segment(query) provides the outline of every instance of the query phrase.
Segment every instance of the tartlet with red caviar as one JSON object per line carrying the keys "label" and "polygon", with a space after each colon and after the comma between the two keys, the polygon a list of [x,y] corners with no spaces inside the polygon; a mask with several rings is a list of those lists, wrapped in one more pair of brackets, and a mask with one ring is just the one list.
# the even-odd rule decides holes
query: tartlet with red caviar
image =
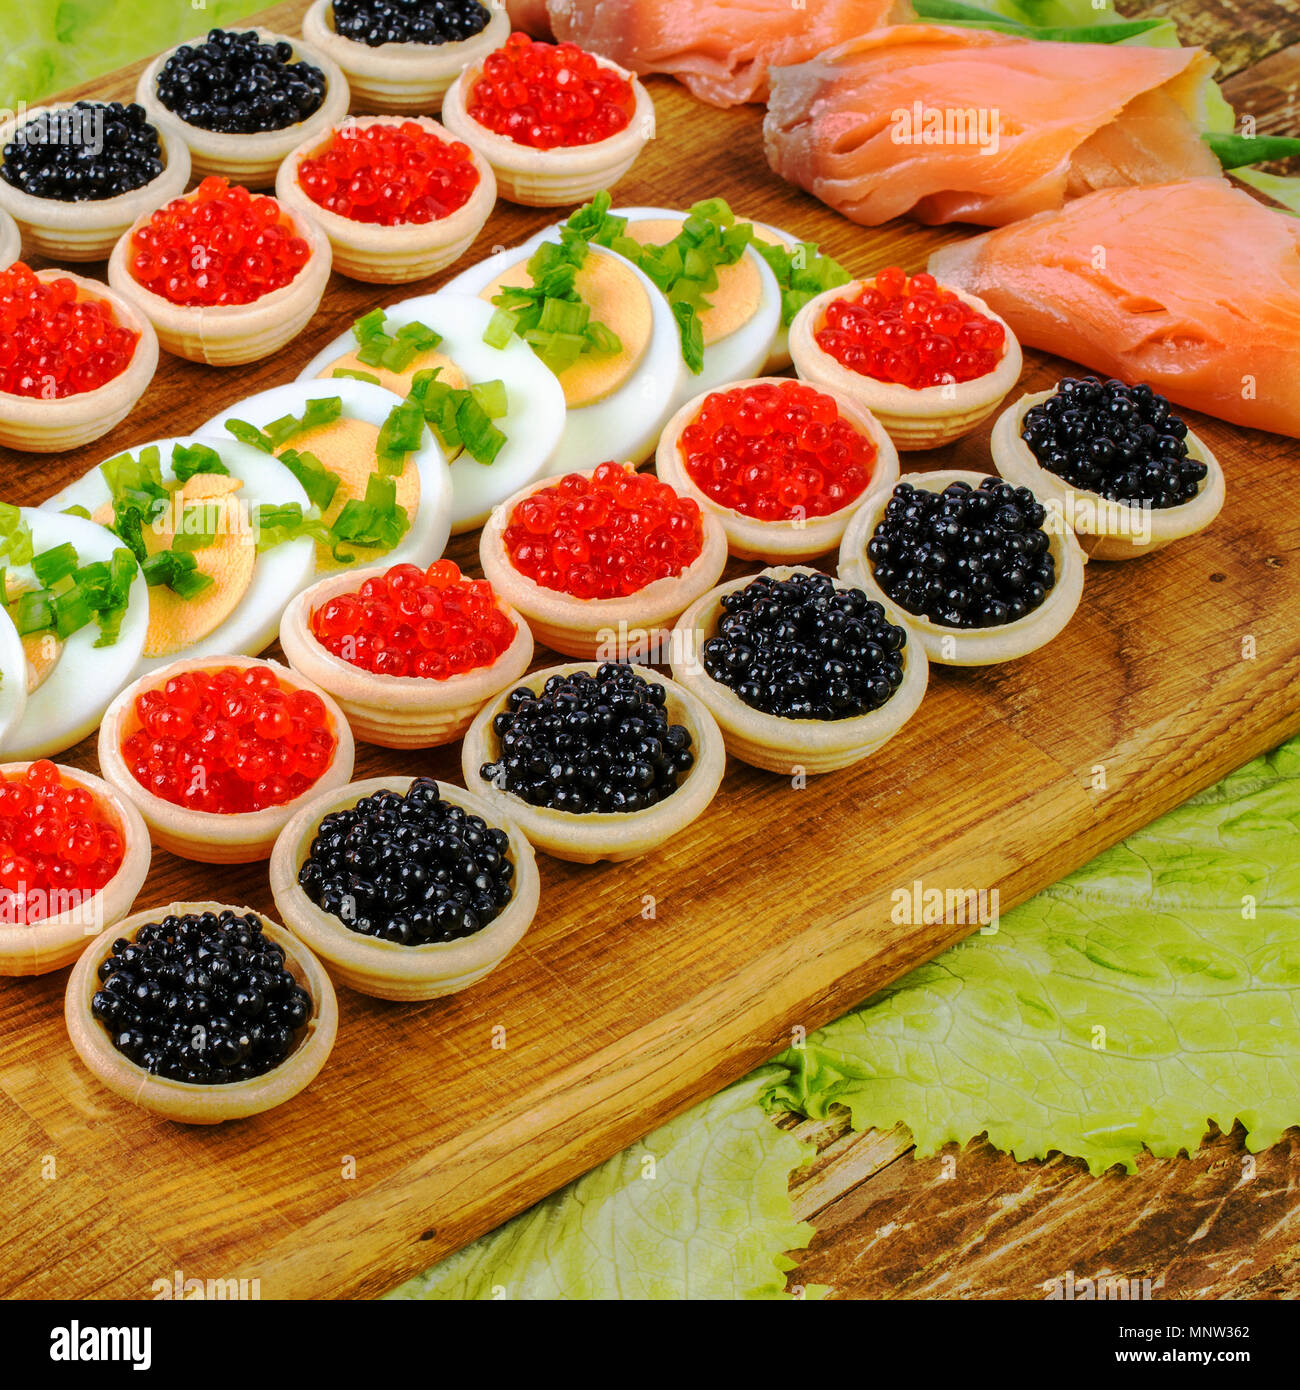
{"label": "tartlet with red caviar", "polygon": [[102,779],[77,769],[42,760],[0,765],[0,977],[46,974],[75,960],[97,933],[128,914],[150,868],[151,848],[147,829],[131,801]]}
{"label": "tartlet with red caviar", "polygon": [[1019,378],[1022,362],[1020,346],[1009,326],[982,300],[961,290],[940,285],[927,273],[908,276],[897,267],[888,267],[871,277],[825,291],[807,302],[790,325],[790,351],[798,375],[814,384],[838,390],[858,400],[875,415],[901,451],[935,448],[971,432],[994,412]]}
{"label": "tartlet with red caviar", "polygon": [[[63,1012],[71,1043],[82,1062],[107,1089],[134,1105],[181,1124],[215,1124],[264,1112],[294,1097],[313,1081],[327,1061],[338,1031],[337,998],[327,973],[306,945],[259,912],[208,901],[178,902],[135,914],[94,939],[69,976]],[[185,1013],[179,1024],[167,1014],[167,998],[174,994]],[[166,996],[158,976],[161,970],[172,973]]]}
{"label": "tartlet with red caviar", "polygon": [[493,589],[525,618],[538,642],[563,654],[584,658],[649,658],[678,615],[693,599],[717,582],[726,561],[726,538],[718,518],[653,474],[636,472],[633,466],[606,462],[589,472],[539,480],[495,508],[480,536],[480,564]]}
{"label": "tartlet with red caviar", "polygon": [[302,805],[325,790],[347,783],[353,771],[354,743],[347,721],[335,701],[297,672],[278,663],[250,657],[227,656],[186,659],[144,675],[120,693],[106,711],[98,737],[99,762],[107,780],[136,806],[156,844],[182,857],[205,863],[247,863],[267,858],[281,829]]}
{"label": "tartlet with red caviar", "polygon": [[[191,169],[189,153],[177,125],[169,120],[146,121],[138,107],[82,102],[33,107],[0,125],[0,150],[20,149],[24,139],[43,152],[37,159],[0,168],[0,211],[11,215],[34,252],[67,263],[106,259],[120,235],[139,217],[185,191]],[[100,147],[94,158],[62,158],[69,145],[88,147],[92,137]],[[147,158],[137,156],[136,141],[146,146]],[[59,156],[53,161],[44,153],[52,144]],[[0,266],[7,263],[0,244]]]}
{"label": "tartlet with red caviar", "polygon": [[309,322],[320,302],[331,268],[330,244],[313,217],[220,178],[208,177],[195,190],[140,219],[116,244],[107,266],[110,285],[139,308],[153,326],[163,347],[174,355],[216,366],[236,365],[266,358],[295,337]]}
{"label": "tartlet with red caviar", "polygon": [[154,375],[158,359],[158,339],[149,321],[130,299],[97,282],[55,269],[32,272],[23,262],[17,262],[0,271],[0,444],[26,452],[62,452],[93,441],[113,428],[133,409]]}
{"label": "tartlet with red caviar", "polygon": [[[200,178],[216,175],[254,189],[272,186],[280,163],[294,147],[344,118],[350,108],[349,82],[333,59],[306,41],[259,28],[240,32],[215,30],[160,53],[139,75],[135,98],[153,120],[170,120],[178,127],[189,149],[193,173]],[[240,84],[244,90],[236,101],[228,96],[231,84]]]}
{"label": "tartlet with red caviar", "polygon": [[647,668],[621,662],[567,664],[536,671],[483,708],[465,735],[460,758],[464,780],[517,824],[534,847],[554,857],[576,862],[621,861],[639,857],[682,832],[704,813],[718,790],[726,763],[722,736],[708,708],[685,687]]}
{"label": "tartlet with red caviar", "polygon": [[697,501],[703,511],[719,518],[732,557],[772,562],[809,560],[837,547],[852,514],[869,489],[899,477],[898,456],[891,439],[869,410],[841,391],[769,376],[695,396],[665,426],[655,460],[660,479]]}
{"label": "tartlet with red caviar", "polygon": [[[382,999],[408,1001],[442,997],[466,989],[488,975],[520,941],[535,916],[541,891],[534,851],[518,825],[484,795],[429,778],[385,777],[359,781],[316,798],[292,819],[277,842],[270,866],[271,891],[287,926],[326,962],[331,972],[352,989]],[[438,878],[409,847],[412,836],[459,853]],[[343,840],[351,835],[360,852],[361,872],[348,865]],[[367,870],[383,853],[393,871],[380,877]],[[393,832],[399,818],[408,836],[395,841]]]}
{"label": "tartlet with red caviar", "polygon": [[462,70],[500,46],[510,34],[510,20],[503,6],[491,2],[479,5],[389,7],[384,28],[368,22],[364,6],[327,0],[314,0],[302,19],[303,37],[339,65],[349,82],[353,111],[421,114],[440,109],[445,92]]}
{"label": "tartlet with red caviar", "polygon": [[636,76],[614,62],[569,44],[549,44],[516,32],[499,49],[465,68],[445,93],[442,121],[455,136],[478,148],[493,169],[501,196],[522,205],[545,207],[577,204],[619,181],[655,133],[654,107],[648,93]]}
{"label": "tartlet with red caviar", "polygon": [[533,657],[533,638],[527,623],[482,580],[466,580],[452,561],[439,560],[424,570],[410,564],[335,575],[322,580],[296,597],[286,608],[280,630],[281,645],[291,665],[337,701],[358,740],[391,748],[430,747],[456,741],[486,702],[523,675]]}
{"label": "tartlet with red caviar", "polygon": [[276,194],[284,206],[314,218],[330,241],[335,268],[350,278],[373,283],[398,283],[422,279],[457,261],[470,246],[495,206],[496,182],[490,166],[470,145],[454,139],[432,118],[376,115],[348,121],[299,146],[283,161],[276,182]]}

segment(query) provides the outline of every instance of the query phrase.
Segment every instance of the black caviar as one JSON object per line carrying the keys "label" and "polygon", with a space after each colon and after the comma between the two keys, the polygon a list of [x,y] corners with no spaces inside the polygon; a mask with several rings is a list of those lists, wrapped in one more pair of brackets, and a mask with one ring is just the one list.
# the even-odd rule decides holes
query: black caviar
{"label": "black caviar", "polygon": [[333,0],[333,27],[340,36],[372,47],[391,42],[419,43],[433,45],[462,41],[482,32],[490,21],[490,11],[477,0]]}
{"label": "black caviar", "polygon": [[1116,379],[1102,382],[1092,377],[1062,379],[1053,395],[1027,410],[1023,418],[1020,434],[1041,466],[1073,486],[1115,501],[1169,508],[1193,499],[1208,471],[1204,463],[1188,455],[1187,426],[1171,409],[1170,402],[1143,383],[1131,387]]}
{"label": "black caviar", "polygon": [[984,628],[1016,621],[1040,606],[1057,580],[1045,523],[1047,511],[1028,488],[1017,487],[995,478],[985,478],[977,489],[958,480],[936,493],[904,481],[898,483],[866,549],[879,587],[903,610],[955,628]]}
{"label": "black caviar", "polygon": [[354,932],[402,945],[416,946],[465,938],[489,924],[511,900],[514,866],[508,857],[509,835],[442,798],[436,780],[416,778],[405,795],[386,788],[361,799],[352,807],[323,817],[297,882],[311,900]]}
{"label": "black caviar", "polygon": [[133,940],[119,937],[97,972],[102,985],[92,998],[92,1014],[106,1026],[118,1051],[151,1073],[191,1084],[225,1084],[261,1075],[277,1067],[295,1048],[299,1031],[312,1014],[312,1000],[286,968],[283,948],[265,937],[259,916],[226,910],[167,917],[140,927]]}
{"label": "black caviar", "polygon": [[144,108],[135,103],[79,101],[66,109],[38,113],[20,127],[4,148],[0,176],[11,185],[32,196],[68,202],[97,201],[121,195],[147,185],[162,173],[164,162],[157,130],[147,119]]}
{"label": "black caviar", "polygon": [[768,714],[788,718],[832,720],[860,715],[882,707],[902,683],[906,631],[886,618],[884,607],[857,588],[838,589],[828,575],[799,572],[781,580],[764,574],[724,596],[717,634],[703,644],[703,664],[710,677],[732,689],[746,704]]}
{"label": "black caviar", "polygon": [[301,122],[318,110],[324,100],[326,83],[323,71],[304,60],[293,61],[293,48],[287,41],[264,43],[254,30],[239,32],[213,29],[201,45],[182,45],[173,52],[157,76],[157,96],[164,106],[186,123],[212,132],[243,134],[280,130]]}
{"label": "black caviar", "polygon": [[694,761],[689,730],[669,721],[665,708],[666,689],[623,663],[604,663],[596,671],[550,676],[539,693],[523,685],[510,693],[507,709],[495,717],[492,727],[500,742],[500,759],[481,765],[480,776],[535,806],[575,813],[636,812],[654,805],[673,793]]}

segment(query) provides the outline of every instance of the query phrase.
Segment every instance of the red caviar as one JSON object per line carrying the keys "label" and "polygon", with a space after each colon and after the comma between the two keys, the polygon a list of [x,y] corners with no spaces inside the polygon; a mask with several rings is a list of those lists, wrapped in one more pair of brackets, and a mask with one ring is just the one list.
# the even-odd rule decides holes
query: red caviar
{"label": "red caviar", "polygon": [[650,474],[631,472],[615,462],[600,464],[591,476],[573,473],[523,499],[514,509],[502,538],[514,568],[543,587],[585,599],[628,597],[660,579],[679,575],[699,557],[704,543],[700,506]]}
{"label": "red caviar", "polygon": [[552,44],[533,40],[521,32],[514,32],[503,47],[484,59],[482,75],[471,86],[467,105],[469,117],[481,125],[522,145],[545,149],[593,144],[611,137],[629,126],[636,103],[631,85],[620,73],[601,65],[593,55],[570,43]]}
{"label": "red caviar", "polygon": [[125,846],[119,825],[109,817],[91,792],[74,782],[65,780],[57,767],[47,759],[31,763],[25,771],[0,776],[0,925],[31,924],[75,907],[111,880],[122,864]]}
{"label": "red caviar", "polygon": [[42,282],[25,263],[16,262],[0,272],[0,392],[55,400],[97,389],[123,372],[134,354],[140,335],[119,323],[109,302],[91,296],[78,301],[78,286],[67,277]]}
{"label": "red caviar", "polygon": [[818,345],[846,368],[881,381],[917,389],[945,383],[970,381],[994,370],[1006,349],[1003,325],[970,306],[926,272],[910,276],[893,265],[879,272],[855,298],[832,300],[815,335]]}
{"label": "red caviar", "polygon": [[298,169],[298,182],[312,202],[351,221],[384,225],[424,224],[446,217],[466,204],[481,180],[467,145],[457,141],[444,140],[414,120],[395,124],[346,125],[337,130],[321,153],[302,160]]}
{"label": "red caviar", "polygon": [[492,664],[513,642],[517,628],[499,607],[492,586],[486,581],[465,579],[453,561],[442,559],[423,570],[412,564],[400,564],[366,580],[356,593],[333,597],[311,614],[311,632],[330,652],[354,665],[381,675],[418,677],[441,680]]}
{"label": "red caviar", "polygon": [[804,383],[791,380],[780,385],[766,383],[709,394],[693,421],[681,432],[680,445],[688,475],[707,496],[720,505],[764,521],[823,516],[847,506],[863,492],[870,480],[876,456],[875,445],[840,415],[834,399]]}
{"label": "red caviar", "polygon": [[251,194],[247,189],[216,176],[206,177],[192,194],[170,201],[132,234],[128,262],[132,277],[150,291],[178,306],[246,305],[291,283],[310,257],[310,248],[274,197]]}
{"label": "red caviar", "polygon": [[141,724],[123,743],[122,752],[134,778],[150,793],[191,810],[218,813],[240,813],[281,805],[305,793],[332,763],[337,743],[326,707],[318,695],[283,683],[269,667],[231,667],[180,673],[135,697],[135,713]]}

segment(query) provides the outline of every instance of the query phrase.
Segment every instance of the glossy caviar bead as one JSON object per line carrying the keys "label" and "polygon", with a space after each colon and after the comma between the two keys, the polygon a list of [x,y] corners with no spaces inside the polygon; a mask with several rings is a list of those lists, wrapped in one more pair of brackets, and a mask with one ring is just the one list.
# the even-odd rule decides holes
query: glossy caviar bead
{"label": "glossy caviar bead", "polygon": [[331,653],[352,664],[381,675],[442,680],[493,664],[515,639],[516,625],[501,609],[488,581],[465,579],[452,561],[440,559],[425,570],[410,564],[395,565],[384,574],[367,579],[355,593],[344,593],[328,600],[311,612],[311,633]]}
{"label": "glossy caviar bead", "polygon": [[1041,605],[1057,580],[1045,524],[1046,510],[1030,490],[987,477],[976,490],[963,481],[952,482],[940,493],[918,488],[906,481],[898,483],[866,549],[876,581],[888,596],[904,610],[956,628],[992,627],[1021,619]]}
{"label": "glossy caviar bead", "polygon": [[551,44],[530,39],[525,33],[514,32],[503,47],[484,59],[482,75],[472,84],[467,101],[468,115],[479,124],[520,144],[542,149],[592,144],[609,138],[629,126],[636,102],[630,82],[611,69],[601,66],[593,55],[569,43]]}
{"label": "glossy caviar bead", "polygon": [[495,717],[492,728],[499,742],[500,759],[481,765],[480,777],[533,805],[576,814],[641,811],[670,796],[694,761],[688,729],[668,722],[665,687],[643,677],[629,665],[605,662],[594,675],[584,672],[549,677],[539,694],[524,685],[511,692],[506,709]]}
{"label": "glossy caviar bead", "polygon": [[94,390],[120,375],[129,365],[140,335],[119,323],[110,303],[92,296],[79,299],[77,285],[67,277],[43,282],[21,261],[0,271],[0,392],[54,400]]}
{"label": "glossy caviar bead", "polygon": [[132,234],[128,264],[132,277],[144,287],[172,303],[186,307],[248,304],[291,283],[310,258],[310,248],[273,197],[251,194],[247,189],[211,175],[191,194],[168,203]]}
{"label": "glossy caviar bead", "polygon": [[1025,411],[1020,434],[1041,466],[1075,487],[1117,501],[1165,508],[1180,505],[1195,497],[1208,472],[1206,464],[1188,455],[1186,423],[1172,411],[1170,402],[1143,383],[1131,387],[1117,380],[1088,379],[1063,378],[1055,394]]}
{"label": "glossy caviar bead", "polygon": [[286,966],[284,949],[266,937],[258,915],[223,911],[172,915],[140,927],[133,939],[118,937],[98,971],[100,988],[92,997],[92,1013],[105,1027],[118,1051],[150,1073],[189,1084],[220,1085],[249,1079],[271,1071],[293,1052],[313,1011],[313,1001]]}
{"label": "glossy caviar bead", "polygon": [[0,773],[0,925],[33,924],[64,912],[74,911],[115,876],[123,861],[125,846],[120,828],[88,790],[71,781],[65,781],[55,765],[46,759],[31,763],[24,772]]}
{"label": "glossy caviar bead", "polygon": [[325,96],[326,80],[320,69],[304,60],[293,61],[293,48],[287,41],[263,42],[254,31],[230,31],[211,29],[203,43],[178,47],[162,67],[155,83],[160,102],[184,122],[212,132],[242,134],[281,130],[302,122],[320,108]]}
{"label": "glossy caviar bead", "polygon": [[1003,325],[971,307],[925,272],[910,277],[896,266],[880,271],[854,298],[834,299],[827,307],[822,325],[814,335],[819,347],[847,369],[881,381],[918,389],[950,382],[966,382],[993,372],[1006,349]]}
{"label": "glossy caviar bead", "polygon": [[22,125],[4,148],[0,174],[8,183],[32,196],[67,201],[96,201],[114,197],[147,185],[160,175],[164,166],[157,129],[148,122],[143,106],[80,100],[67,109],[39,113]]}
{"label": "glossy caviar bead", "polygon": [[355,932],[397,944],[415,946],[464,938],[489,925],[511,901],[513,872],[507,833],[441,798],[436,781],[419,777],[403,795],[387,788],[361,799],[354,806],[323,817],[297,880],[310,900]]}
{"label": "glossy caviar bead", "polygon": [[865,714],[884,705],[903,681],[905,630],[887,620],[883,606],[858,589],[838,589],[827,575],[796,572],[784,580],[761,574],[743,588],[725,594],[716,635],[704,642],[703,659],[707,675],[733,690],[745,703],[761,712],[783,718],[833,720]]}
{"label": "glossy caviar bead", "polygon": [[490,11],[478,0],[333,0],[333,30],[342,37],[373,47],[392,42],[437,45],[462,41],[480,33],[490,21]]}
{"label": "glossy caviar bead", "polygon": [[148,792],[191,810],[223,814],[243,813],[285,804],[306,792],[332,763],[337,744],[326,707],[317,694],[283,683],[268,667],[229,667],[181,673],[137,695],[133,708],[140,725],[122,742],[122,754],[133,776]]}
{"label": "glossy caviar bead", "polygon": [[516,506],[503,533],[504,546],[514,568],[543,587],[584,599],[624,598],[663,578],[679,575],[700,556],[703,546],[703,523],[698,503],[680,495],[652,474],[634,472],[609,461],[598,466],[592,475],[570,474],[530,495]]}
{"label": "glossy caviar bead", "polygon": [[398,124],[342,125],[319,154],[301,161],[298,170],[298,182],[311,201],[336,214],[354,221],[383,225],[424,224],[447,217],[467,203],[481,180],[466,144],[443,140],[415,121]]}
{"label": "glossy caviar bead", "polygon": [[791,381],[780,384],[766,383],[709,394],[693,421],[681,432],[680,445],[689,477],[709,498],[720,505],[766,522],[828,515],[852,503],[869,484],[876,456],[875,445],[840,416],[834,399],[802,382]]}

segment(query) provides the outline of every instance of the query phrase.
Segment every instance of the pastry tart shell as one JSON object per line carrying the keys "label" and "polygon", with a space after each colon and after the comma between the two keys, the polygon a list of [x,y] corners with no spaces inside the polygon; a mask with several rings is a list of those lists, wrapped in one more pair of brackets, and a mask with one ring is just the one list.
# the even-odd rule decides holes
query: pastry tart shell
{"label": "pastry tart shell", "polygon": [[383,576],[384,567],[331,575],[299,594],[285,609],[280,628],[280,643],[292,668],[336,700],[358,740],[390,748],[426,748],[451,743],[460,737],[483,705],[501,690],[513,686],[526,671],[533,657],[533,637],[523,617],[500,599],[497,605],[517,629],[512,643],[491,664],[441,680],[419,677],[394,677],[367,671],[330,652],[309,630],[312,611],[340,594],[353,593],[369,578]]}
{"label": "pastry tart shell", "polygon": [[360,781],[323,794],[299,811],[281,835],[270,863],[270,879],[275,902],[288,927],[324,961],[333,975],[348,987],[373,997],[398,1001],[426,1000],[457,993],[478,982],[495,969],[522,938],[536,914],[540,893],[540,880],[533,850],[519,827],[486,798],[448,783],[437,783],[444,799],[506,832],[511,842],[507,854],[515,869],[512,898],[499,915],[479,931],[457,941],[405,946],[356,933],[312,902],[297,883],[298,872],[307,857],[321,820],[330,813],[351,807],[368,794],[387,789],[404,795],[415,779],[408,777],[382,777]]}
{"label": "pastry tart shell", "polygon": [[[723,506],[708,496],[689,475],[679,445],[682,432],[690,425],[712,391],[698,394],[674,415],[663,431],[656,456],[656,471],[661,479],[680,493],[693,497],[706,515],[716,516],[724,531],[729,553],[737,559],[792,564],[810,560],[837,548],[851,516],[874,487],[898,481],[900,468],[896,447],[881,424],[857,399],[837,389],[819,384],[816,388],[834,400],[842,417],[859,433],[870,439],[877,452],[870,481],[865,490],[836,512],[799,521],[766,521]],[[786,377],[763,377],[732,384],[720,390],[769,384],[779,386],[789,383]]]}
{"label": "pastry tart shell", "polygon": [[[423,224],[410,223],[388,226],[351,220],[318,205],[307,196],[297,180],[300,162],[319,153],[332,139],[338,127],[333,127],[296,147],[283,162],[276,179],[276,197],[294,213],[314,220],[330,241],[334,269],[355,280],[378,284],[403,283],[428,277],[459,260],[473,242],[492,211],[496,200],[496,181],[490,166],[474,148],[469,152],[480,179],[467,203],[446,217]],[[450,142],[454,137],[429,117],[373,115],[347,123],[351,125],[401,124],[412,119],[436,136]]]}
{"label": "pastry tart shell", "polygon": [[493,168],[501,197],[523,206],[544,207],[570,206],[588,201],[596,192],[612,187],[628,171],[655,132],[654,104],[643,84],[633,73],[601,55],[594,55],[598,64],[628,81],[633,90],[635,107],[627,127],[602,141],[588,145],[541,149],[522,145],[479,124],[467,114],[467,95],[481,74],[481,60],[466,67],[445,92],[442,110],[442,122],[457,138],[479,150]]}
{"label": "pastry tart shell", "polygon": [[17,225],[14,220],[4,209],[0,207],[0,269],[6,268],[19,258],[21,251],[21,236]]}
{"label": "pastry tart shell", "polygon": [[[482,787],[484,799],[518,824],[535,848],[555,858],[581,863],[631,860],[654,850],[695,821],[706,810],[718,790],[726,762],[722,736],[707,706],[691,691],[652,670],[637,668],[646,679],[664,686],[667,693],[666,712],[670,723],[684,725],[689,731],[695,761],[669,797],[649,808],[637,812],[576,814],[531,805],[523,799],[483,781],[479,768],[497,757],[500,745],[492,726],[494,718],[506,708],[511,691],[504,692],[481,711],[466,734],[462,748],[462,771],[466,781]],[[536,670],[520,683],[538,692],[549,677],[585,671],[594,675],[602,662],[579,662]]]}
{"label": "pastry tart shell", "polygon": [[[306,945],[260,913],[265,937],[285,950],[285,966],[312,998],[313,1010],[294,1050],[276,1067],[260,1076],[226,1084],[201,1085],[151,1074],[115,1049],[104,1025],[91,1014],[91,1002],[99,987],[98,968],[111,954],[113,942],[120,937],[133,938],[139,928],[168,916],[226,910],[226,905],[215,902],[179,902],[136,914],[106,931],[92,942],[70,975],[65,997],[64,1016],[70,1039],[80,1059],[105,1087],[130,1103],[179,1123],[211,1125],[264,1112],[294,1097],[316,1078],[332,1050],[338,1026],[337,998],[330,978]],[[242,916],[253,909],[234,908]]]}
{"label": "pastry tart shell", "polygon": [[[298,144],[316,137],[347,115],[350,103],[349,83],[336,62],[324,52],[303,39],[275,33],[259,26],[252,26],[263,43],[287,42],[294,48],[293,61],[304,59],[321,70],[327,84],[322,104],[310,117],[284,129],[247,134],[210,131],[183,121],[160,102],[156,87],[158,75],[179,44],[158,55],[143,71],[138,80],[135,98],[155,124],[167,119],[179,130],[189,149],[193,176],[198,180],[214,174],[255,190],[273,186],[280,163]],[[185,41],[190,47],[204,43],[204,36]]]}
{"label": "pastry tart shell", "polygon": [[[0,922],[0,976],[34,976],[60,969],[78,958],[97,934],[123,919],[130,911],[148,873],[152,854],[148,831],[136,807],[118,789],[97,776],[58,763],[62,778],[91,792],[103,813],[115,820],[123,842],[123,860],[113,878],[84,903],[31,925]],[[26,771],[29,762],[0,764],[0,771],[7,776]]]}
{"label": "pastry tart shell", "polygon": [[349,81],[353,111],[419,115],[440,109],[447,88],[468,64],[477,62],[504,44],[511,27],[506,11],[494,0],[487,0],[491,16],[483,31],[466,39],[437,45],[408,42],[387,43],[374,47],[340,36],[333,28],[332,0],[314,0],[302,19],[303,39],[335,62]]}
{"label": "pastry tart shell", "polygon": [[1055,394],[1055,389],[1026,395],[999,416],[990,439],[993,461],[1001,477],[1018,486],[1027,486],[1047,505],[1060,513],[1073,530],[1088,558],[1103,561],[1127,560],[1154,553],[1172,542],[1206,528],[1221,511],[1225,498],[1225,480],[1221,464],[1203,440],[1189,429],[1186,436],[1188,454],[1206,465],[1207,471],[1196,496],[1177,506],[1166,508],[1144,508],[1108,499],[1093,491],[1074,488],[1059,476],[1042,467],[1020,434],[1026,411]]}
{"label": "pastry tart shell", "polygon": [[700,555],[678,575],[659,579],[626,598],[585,599],[541,586],[513,566],[502,538],[516,507],[530,495],[556,485],[556,478],[547,476],[522,489],[494,509],[480,534],[480,565],[497,594],[523,616],[538,643],[562,654],[588,661],[621,660],[630,648],[647,654],[671,628],[677,617],[693,599],[716,583],[725,566],[727,555],[726,537],[718,519],[702,508],[703,543]]}
{"label": "pastry tart shell", "polygon": [[[300,808],[325,791],[344,785],[352,777],[355,744],[347,719],[332,697],[295,670],[265,659],[230,655],[183,659],[145,674],[123,690],[108,707],[100,727],[97,746],[101,770],[112,787],[132,802],[157,845],[183,858],[206,864],[249,863],[268,859],[281,830]],[[210,671],[230,667],[271,669],[282,683],[316,694],[324,702],[336,743],[333,761],[313,784],[298,797],[282,805],[249,812],[225,813],[192,810],[158,797],[139,783],[130,770],[122,751],[124,741],[140,726],[133,705],[138,694],[159,687],[183,672]]]}
{"label": "pastry tart shell", "polygon": [[[676,680],[704,703],[720,727],[728,754],[761,769],[790,776],[800,772],[816,774],[840,770],[865,759],[886,743],[917,712],[927,687],[929,663],[913,629],[901,622],[909,637],[904,650],[904,681],[881,709],[835,721],[784,718],[762,712],[746,704],[730,688],[712,678],[703,668],[702,644],[716,633],[725,595],[749,585],[756,576],[747,575],[718,586],[693,604],[679,619],[672,672]],[[780,581],[798,573],[815,573],[806,566],[777,566],[760,572]],[[836,588],[849,588],[850,584],[836,579]]]}
{"label": "pastry tart shell", "polygon": [[[1040,606],[1017,621],[991,628],[959,629],[946,626],[904,609],[887,596],[876,580],[865,550],[893,493],[893,488],[873,491],[849,524],[840,549],[838,571],[840,578],[863,589],[884,606],[892,621],[905,623],[933,663],[956,666],[975,666],[996,664],[1021,657],[1045,645],[1062,631],[1076,612],[1082,595],[1086,557],[1072,530],[1059,521],[1059,513],[1049,508],[1047,525],[1057,581]],[[952,482],[963,481],[977,489],[988,475],[972,471],[945,470],[909,474],[902,480],[939,493]]]}
{"label": "pastry tart shell", "polygon": [[1023,361],[1021,348],[1009,325],[980,298],[946,285],[963,302],[1003,326],[1006,349],[993,371],[970,381],[916,388],[880,381],[845,367],[816,343],[815,334],[828,307],[833,301],[850,297],[872,283],[869,277],[827,290],[806,303],[792,321],[789,332],[790,353],[798,376],[818,386],[833,388],[852,397],[872,412],[890,435],[900,452],[935,448],[967,435],[992,415],[1019,379]]}
{"label": "pastry tart shell", "polygon": [[[31,195],[0,178],[0,208],[11,215],[32,249],[49,258],[67,262],[87,262],[105,259],[122,233],[138,219],[183,193],[191,175],[190,155],[181,128],[173,119],[151,114],[150,119],[157,129],[164,168],[150,183],[113,197],[98,200],[68,201]],[[17,130],[41,113],[67,110],[72,103],[54,103],[30,109],[0,126],[0,150],[8,144]],[[7,262],[0,252],[0,266]]]}
{"label": "pastry tart shell", "polygon": [[108,302],[120,324],[140,334],[134,353],[123,372],[94,390],[54,400],[0,392],[0,444],[23,452],[48,453],[68,451],[100,438],[124,419],[135,406],[152,379],[157,366],[159,345],[153,326],[135,301],[111,287],[55,267],[38,271],[37,278],[45,282],[67,278],[78,287],[78,298],[95,297]]}
{"label": "pastry tart shell", "polygon": [[298,335],[314,315],[328,282],[332,258],[329,241],[315,219],[292,207],[284,210],[311,249],[310,257],[290,283],[245,305],[177,306],[136,281],[128,267],[131,236],[148,215],[138,221],[117,242],[108,261],[108,283],[146,315],[163,347],[175,356],[215,366],[232,366],[260,360],[274,353]]}

